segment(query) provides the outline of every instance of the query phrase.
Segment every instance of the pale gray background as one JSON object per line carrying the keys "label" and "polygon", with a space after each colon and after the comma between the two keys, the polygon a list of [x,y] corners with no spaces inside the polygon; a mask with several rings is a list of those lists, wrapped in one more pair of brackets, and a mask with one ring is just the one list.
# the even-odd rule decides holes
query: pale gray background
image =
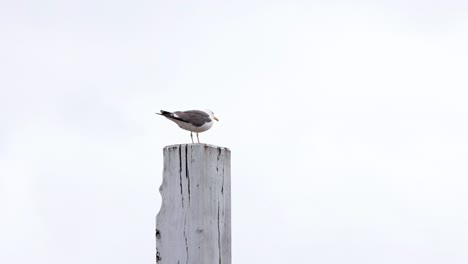
{"label": "pale gray background", "polygon": [[190,142],[189,134],[153,113],[161,109],[169,110],[211,108],[222,121],[201,136],[202,141],[232,148],[233,226],[233,263],[408,264],[445,264],[468,263],[468,96],[468,1],[170,1],[60,1],[0,1],[0,263],[89,264],[155,263],[154,219],[160,204],[159,186],[162,174],[162,149],[165,145]]}

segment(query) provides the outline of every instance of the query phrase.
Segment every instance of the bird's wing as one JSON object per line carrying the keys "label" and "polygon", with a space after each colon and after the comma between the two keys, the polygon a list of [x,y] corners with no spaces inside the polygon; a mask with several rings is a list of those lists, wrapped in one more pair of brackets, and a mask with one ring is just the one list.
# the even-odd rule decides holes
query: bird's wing
{"label": "bird's wing", "polygon": [[178,111],[173,113],[174,117],[179,120],[189,123],[195,126],[199,127],[206,123],[208,123],[211,121],[210,116],[206,113],[202,111],[198,110],[190,110],[188,111]]}

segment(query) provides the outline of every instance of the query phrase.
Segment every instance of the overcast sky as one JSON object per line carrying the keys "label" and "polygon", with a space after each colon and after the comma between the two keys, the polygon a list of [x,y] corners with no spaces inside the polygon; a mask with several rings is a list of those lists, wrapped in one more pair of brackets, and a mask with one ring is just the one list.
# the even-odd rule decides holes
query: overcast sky
{"label": "overcast sky", "polygon": [[468,263],[468,48],[468,1],[394,1],[156,1],[152,0],[116,1],[0,0],[0,263],[17,264],[29,263],[50,264],[155,263],[155,215],[159,210],[164,146],[190,142],[189,133],[153,113],[160,110],[212,109],[220,119],[211,130],[200,135],[201,141],[230,148],[232,152],[232,187],[233,263],[242,264],[318,263],[323,264],[449,264]]}

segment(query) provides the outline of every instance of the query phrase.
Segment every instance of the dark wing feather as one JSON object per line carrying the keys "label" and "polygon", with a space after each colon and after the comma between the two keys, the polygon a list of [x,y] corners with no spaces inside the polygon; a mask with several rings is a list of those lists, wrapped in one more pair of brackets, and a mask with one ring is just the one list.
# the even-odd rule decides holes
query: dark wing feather
{"label": "dark wing feather", "polygon": [[199,127],[206,123],[209,123],[211,120],[208,114],[202,111],[196,110],[191,110],[187,111],[179,111],[172,113],[176,115],[178,119],[185,122],[190,123],[195,126]]}
{"label": "dark wing feather", "polygon": [[173,115],[175,114],[167,111],[161,110],[160,112],[162,113],[155,113],[161,115],[167,118],[176,120],[184,122],[186,122],[186,121],[179,118]]}

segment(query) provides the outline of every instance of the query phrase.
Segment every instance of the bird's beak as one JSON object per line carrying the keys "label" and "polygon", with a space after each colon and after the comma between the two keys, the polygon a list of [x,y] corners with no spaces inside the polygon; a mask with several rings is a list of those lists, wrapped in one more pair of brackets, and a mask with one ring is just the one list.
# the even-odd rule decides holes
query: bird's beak
{"label": "bird's beak", "polygon": [[218,121],[220,120],[216,117],[214,117],[214,120]]}

